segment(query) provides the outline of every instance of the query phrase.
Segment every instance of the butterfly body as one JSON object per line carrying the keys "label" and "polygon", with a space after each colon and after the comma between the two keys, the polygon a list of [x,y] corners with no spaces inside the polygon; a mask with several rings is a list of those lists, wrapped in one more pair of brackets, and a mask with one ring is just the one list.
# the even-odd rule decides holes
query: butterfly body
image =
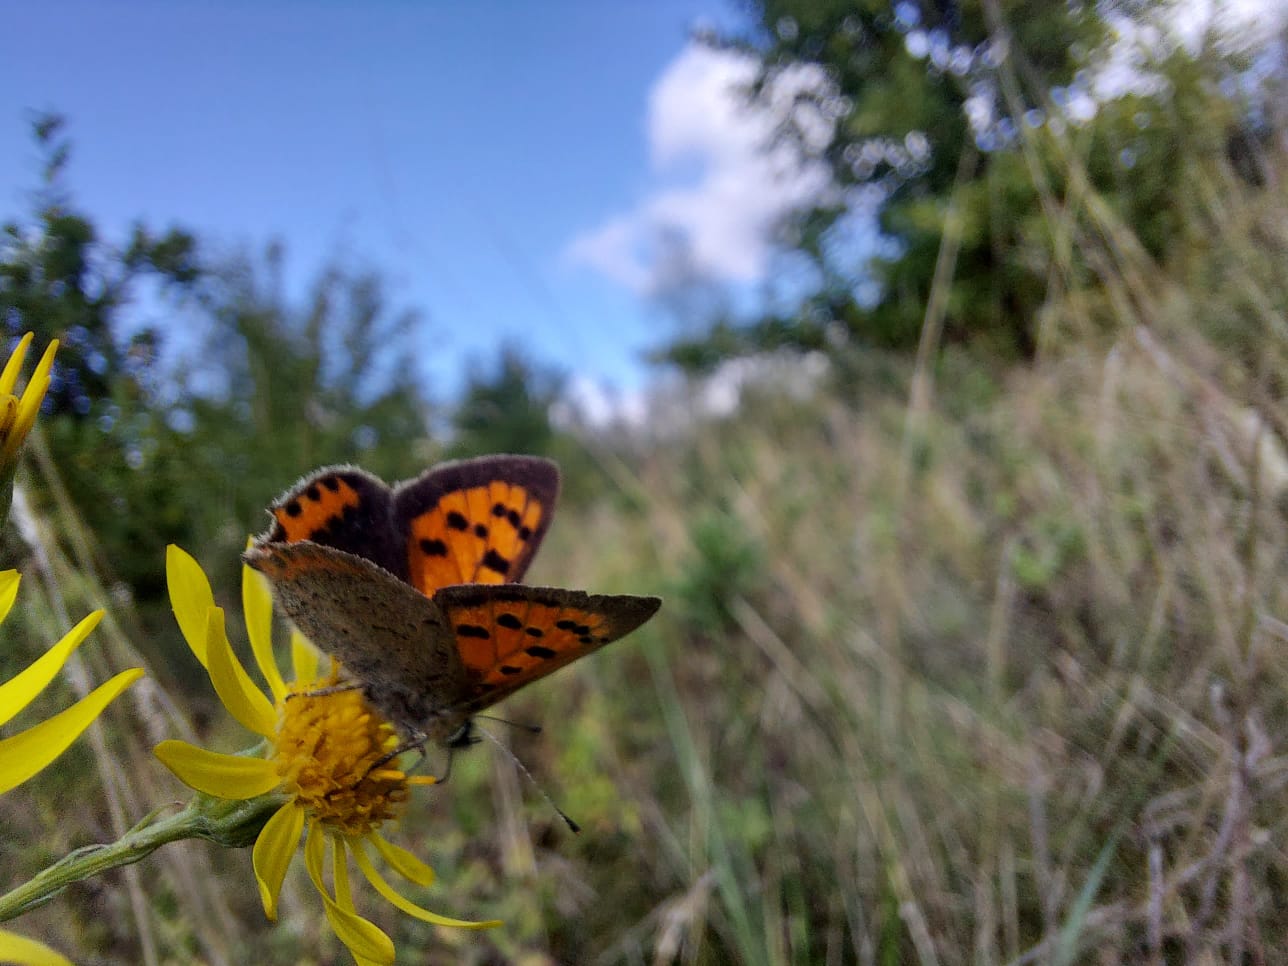
{"label": "butterfly body", "polygon": [[548,460],[502,455],[446,464],[392,488],[356,467],[328,467],[307,476],[269,508],[275,522],[245,553],[245,561],[269,579],[280,607],[313,643],[339,660],[378,710],[413,740],[449,741],[464,731],[472,715],[539,678],[627,634],[648,620],[661,604],[657,598],[592,595],[579,591],[518,585],[549,525],[558,491],[558,470]]}

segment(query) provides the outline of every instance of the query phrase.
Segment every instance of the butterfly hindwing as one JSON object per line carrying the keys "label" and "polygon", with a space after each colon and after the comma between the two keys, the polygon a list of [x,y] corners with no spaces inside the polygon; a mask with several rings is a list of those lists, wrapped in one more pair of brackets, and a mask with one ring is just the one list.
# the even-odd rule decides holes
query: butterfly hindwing
{"label": "butterfly hindwing", "polygon": [[275,501],[268,510],[274,521],[268,532],[256,539],[260,543],[292,543],[304,540],[367,558],[399,577],[406,577],[406,560],[392,524],[393,496],[386,483],[366,471],[350,466],[330,466],[311,473]]}
{"label": "butterfly hindwing", "polygon": [[465,708],[472,714],[555,670],[622,637],[646,622],[658,609],[661,600],[652,597],[592,595],[579,591],[544,587],[467,585],[446,587],[435,595],[451,630],[472,691]]}
{"label": "butterfly hindwing", "polygon": [[444,586],[467,583],[498,584],[521,581],[550,524],[559,488],[559,472],[553,461],[527,456],[491,456],[445,464],[395,488],[393,495],[395,530],[405,538],[405,572],[410,583],[428,597]]}

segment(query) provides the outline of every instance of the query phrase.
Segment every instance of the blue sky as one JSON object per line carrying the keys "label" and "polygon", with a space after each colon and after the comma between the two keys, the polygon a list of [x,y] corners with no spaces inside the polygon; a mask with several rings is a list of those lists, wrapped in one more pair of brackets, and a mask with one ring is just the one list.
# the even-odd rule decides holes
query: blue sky
{"label": "blue sky", "polygon": [[0,217],[17,215],[38,171],[27,124],[30,110],[52,110],[66,115],[75,149],[69,178],[78,203],[115,239],[137,218],[154,227],[187,226],[217,250],[256,249],[274,237],[286,243],[288,282],[297,291],[332,256],[382,272],[397,305],[424,311],[426,330],[442,348],[425,354],[425,375],[438,399],[456,387],[467,358],[488,358],[503,339],[518,339],[556,365],[588,360],[578,373],[632,391],[646,376],[640,354],[673,330],[651,302],[649,233],[667,218],[687,219],[714,277],[738,286],[755,285],[767,271],[766,250],[754,237],[766,215],[751,162],[752,138],[719,89],[743,69],[689,45],[694,24],[737,25],[736,9],[725,0],[625,0],[535,3],[483,2],[78,3],[36,2],[8,5],[0,100]]}
{"label": "blue sky", "polygon": [[[6,49],[0,64],[0,218],[19,214],[38,171],[27,124],[33,109],[66,114],[75,146],[70,178],[79,205],[113,238],[134,222],[191,228],[213,251],[260,250],[271,238],[285,242],[287,283],[296,294],[331,259],[382,273],[395,306],[424,313],[424,374],[431,397],[443,400],[458,388],[470,359],[488,361],[502,343],[517,341],[575,377],[582,399],[606,401],[586,387],[605,382],[626,395],[637,393],[650,374],[640,357],[677,330],[656,298],[680,268],[715,283],[738,306],[792,291],[794,266],[775,253],[770,230],[785,210],[829,191],[819,166],[763,150],[776,110],[749,111],[736,89],[752,72],[748,61],[689,42],[694,25],[739,28],[736,0],[422,0],[267,0],[29,1],[5,6]],[[1228,0],[1217,19],[1268,28],[1281,22],[1283,0]],[[1191,0],[1175,9],[1177,26],[1190,33],[1217,11],[1214,0]],[[820,82],[805,71],[783,79],[780,113],[795,88]],[[870,222],[859,221],[855,253],[871,249]],[[157,321],[155,306],[143,305],[140,321]],[[682,238],[681,259],[667,243]]]}

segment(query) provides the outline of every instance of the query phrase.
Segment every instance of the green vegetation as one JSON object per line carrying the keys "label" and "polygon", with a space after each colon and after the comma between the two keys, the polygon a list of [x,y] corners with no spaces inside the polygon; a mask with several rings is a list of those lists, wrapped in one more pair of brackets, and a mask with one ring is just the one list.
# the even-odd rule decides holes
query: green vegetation
{"label": "green vegetation", "polygon": [[[41,574],[41,598],[23,612],[42,627],[106,601],[116,662],[144,659],[158,680],[119,701],[106,718],[119,771],[98,762],[109,788],[97,824],[76,827],[59,803],[86,792],[95,763],[85,748],[0,805],[0,874],[6,883],[182,794],[146,750],[156,739],[199,732],[206,747],[236,740],[168,622],[161,584],[164,543],[177,539],[203,560],[231,614],[237,611],[236,553],[270,497],[317,464],[353,459],[389,477],[408,476],[443,455],[501,447],[557,454],[571,485],[530,580],[666,597],[662,614],[631,639],[506,702],[505,717],[547,726],[539,738],[489,723],[585,830],[574,839],[507,760],[487,745],[457,757],[450,785],[420,794],[393,838],[436,866],[433,909],[508,923],[486,935],[442,932],[374,904],[362,907],[397,940],[401,962],[644,963],[877,963],[1278,962],[1288,953],[1285,786],[1288,782],[1288,130],[1266,107],[1288,77],[1283,62],[1237,98],[1216,81],[1240,66],[1213,46],[1165,60],[1166,91],[1109,103],[1086,128],[1013,125],[1014,140],[993,152],[977,149],[961,122],[959,89],[922,79],[889,20],[854,12],[863,29],[840,31],[841,5],[764,2],[758,8],[776,38],[755,48],[772,64],[855,54],[809,38],[879,37],[848,82],[862,87],[831,156],[898,123],[935,129],[935,165],[895,183],[881,217],[901,251],[877,268],[885,295],[865,308],[855,265],[829,265],[796,315],[713,323],[709,338],[673,348],[672,359],[714,366],[733,355],[785,346],[826,350],[830,368],[805,396],[758,386],[734,413],[605,438],[562,430],[548,418],[559,382],[515,350],[478,373],[444,440],[432,439],[429,406],[395,361],[415,321],[387,314],[375,280],[328,274],[305,310],[288,307],[260,268],[198,265],[174,235],[116,256],[120,269],[172,276],[228,353],[208,357],[220,381],[152,387],[132,373],[117,301],[88,329],[108,364],[87,414],[61,402],[42,424],[46,442],[25,483],[36,526],[6,539],[6,564]],[[285,890],[280,923],[263,922],[246,854],[185,842],[136,873],[89,883],[20,922],[60,948],[112,962],[330,962],[344,953],[301,888]],[[1033,25],[993,75],[1022,116],[1075,65],[1048,54],[1075,33],[1092,45],[1104,24],[1042,20],[1077,4],[963,3],[962,37],[996,39],[1000,22]],[[12,278],[61,238],[67,214],[39,218],[0,252],[0,278]],[[801,252],[816,256],[837,212],[802,212]]]}

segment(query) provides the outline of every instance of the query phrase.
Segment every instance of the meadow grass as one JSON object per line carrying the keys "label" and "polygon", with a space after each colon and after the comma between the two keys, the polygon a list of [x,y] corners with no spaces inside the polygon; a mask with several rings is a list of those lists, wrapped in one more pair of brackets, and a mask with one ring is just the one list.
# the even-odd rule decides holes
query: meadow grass
{"label": "meadow grass", "polygon": [[[458,757],[450,785],[421,795],[396,838],[439,868],[432,907],[461,916],[505,918],[506,928],[482,935],[438,931],[378,905],[364,909],[397,939],[402,962],[862,964],[1278,962],[1288,955],[1284,797],[1288,732],[1288,455],[1284,375],[1288,352],[1288,197],[1209,174],[1194,182],[1196,244],[1175,265],[1151,265],[1098,199],[1048,199],[1055,224],[1099,275],[1094,291],[1054,284],[1037,359],[1007,368],[929,340],[917,359],[853,350],[804,398],[752,387],[735,414],[583,440],[608,484],[599,496],[563,507],[530,580],[607,592],[661,593],[666,606],[642,632],[508,701],[503,715],[547,726],[537,739],[490,724],[586,831],[574,839],[505,758],[487,745]],[[144,878],[108,877],[30,917],[31,931],[90,962],[333,962],[345,958],[298,879],[289,878],[277,927],[262,922],[246,856],[187,842],[149,860]],[[109,717],[110,795],[86,826],[58,805],[97,763],[84,747],[32,788],[40,809],[4,802],[5,876],[12,881],[64,847],[113,835],[113,823],[184,795],[145,749],[190,727],[187,701],[155,684],[126,696]],[[137,643],[128,603],[93,578],[92,551],[42,549],[45,583],[70,599],[39,604],[50,618],[107,601],[113,649]],[[203,743],[233,749],[240,739],[224,719],[202,721]],[[56,467],[40,464],[31,485],[56,486]],[[75,507],[62,506],[61,531],[76,534]],[[217,589],[235,612],[237,587]]]}

